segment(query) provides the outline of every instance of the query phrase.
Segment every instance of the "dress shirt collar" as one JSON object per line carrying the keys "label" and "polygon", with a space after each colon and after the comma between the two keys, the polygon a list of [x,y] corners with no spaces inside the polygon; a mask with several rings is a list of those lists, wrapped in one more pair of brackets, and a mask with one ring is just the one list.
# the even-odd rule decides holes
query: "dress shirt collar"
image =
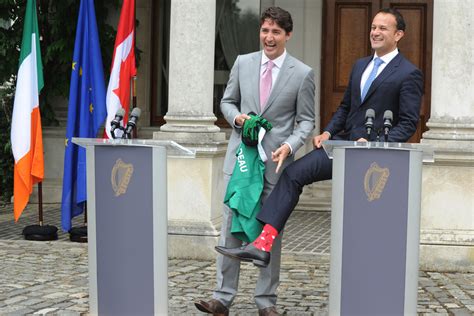
{"label": "dress shirt collar", "polygon": [[398,48],[394,48],[396,49],[389,53],[388,53],[381,57],[378,57],[377,54],[375,52],[374,57],[375,58],[377,57],[381,59],[384,63],[384,65],[386,65],[394,58],[395,58],[398,53],[399,53]]}
{"label": "dress shirt collar", "polygon": [[[274,63],[275,67],[276,66],[280,69],[286,57],[287,53],[286,49],[285,49],[282,55],[271,61]],[[261,66],[265,65],[270,59],[266,56],[264,52],[262,50],[262,53]]]}

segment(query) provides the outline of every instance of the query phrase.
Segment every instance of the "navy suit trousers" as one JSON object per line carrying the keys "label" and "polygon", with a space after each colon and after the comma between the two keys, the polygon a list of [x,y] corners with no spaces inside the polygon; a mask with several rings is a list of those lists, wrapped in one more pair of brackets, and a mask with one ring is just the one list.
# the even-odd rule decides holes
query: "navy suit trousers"
{"label": "navy suit trousers", "polygon": [[263,205],[261,210],[256,218],[265,224],[269,224],[280,232],[283,228],[287,220],[298,202],[304,186],[319,181],[327,180],[332,178],[332,161],[327,156],[323,148],[319,148],[312,151],[301,158],[295,161],[285,168],[275,187]]}

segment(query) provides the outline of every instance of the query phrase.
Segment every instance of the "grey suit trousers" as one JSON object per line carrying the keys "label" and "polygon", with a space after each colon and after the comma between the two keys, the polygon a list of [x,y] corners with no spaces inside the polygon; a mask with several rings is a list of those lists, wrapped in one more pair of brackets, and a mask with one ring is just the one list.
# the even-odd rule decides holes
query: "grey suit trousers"
{"label": "grey suit trousers", "polygon": [[[281,257],[281,241],[283,232],[281,232],[273,244],[271,255],[271,259],[269,265],[265,268],[255,268],[256,274],[258,269],[259,275],[254,293],[254,298],[258,309],[262,309],[268,307],[276,305],[277,296],[276,291],[279,284]],[[237,293],[240,270],[240,261],[218,254],[216,267],[217,271],[217,286],[212,297],[218,300],[226,306],[230,307]],[[224,204],[223,213],[223,220],[219,242],[219,246],[230,248],[241,247],[242,241],[234,237],[231,233],[232,211]],[[274,186],[265,180],[264,189],[262,195],[262,202],[268,197]],[[230,179],[230,175],[224,174],[224,183],[226,188]]]}

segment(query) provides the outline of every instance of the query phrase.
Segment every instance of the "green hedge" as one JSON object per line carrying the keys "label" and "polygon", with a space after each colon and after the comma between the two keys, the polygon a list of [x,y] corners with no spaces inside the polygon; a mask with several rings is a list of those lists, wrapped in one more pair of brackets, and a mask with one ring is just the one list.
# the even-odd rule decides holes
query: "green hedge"
{"label": "green hedge", "polygon": [[11,153],[10,131],[11,121],[12,103],[13,89],[6,86],[4,87],[0,87],[0,140],[1,138],[0,147],[0,205],[9,202],[13,192],[13,163],[14,165],[13,157]]}

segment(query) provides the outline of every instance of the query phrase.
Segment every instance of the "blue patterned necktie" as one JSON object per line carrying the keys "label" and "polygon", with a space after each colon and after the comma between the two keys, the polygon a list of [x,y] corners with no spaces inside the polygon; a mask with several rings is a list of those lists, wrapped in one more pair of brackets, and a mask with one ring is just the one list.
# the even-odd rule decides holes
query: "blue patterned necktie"
{"label": "blue patterned necktie", "polygon": [[377,57],[375,58],[374,59],[374,66],[365,84],[361,93],[361,101],[363,101],[372,83],[375,79],[379,68],[382,63],[384,63],[384,61]]}

